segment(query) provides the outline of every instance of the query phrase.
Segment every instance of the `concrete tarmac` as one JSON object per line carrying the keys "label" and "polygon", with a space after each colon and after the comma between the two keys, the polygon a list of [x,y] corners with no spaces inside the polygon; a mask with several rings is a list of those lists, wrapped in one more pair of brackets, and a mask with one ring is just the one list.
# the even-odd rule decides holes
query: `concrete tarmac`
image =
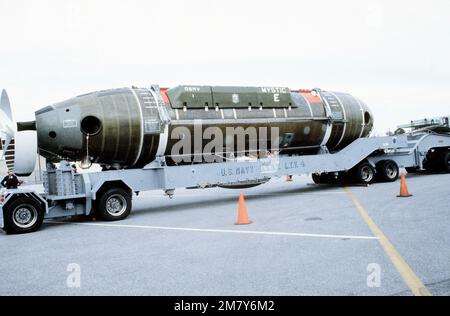
{"label": "concrete tarmac", "polygon": [[[133,211],[127,219],[119,222],[101,222],[79,218],[46,222],[38,232],[24,235],[0,235],[0,295],[413,295],[412,290],[376,236],[361,215],[347,192],[342,187],[316,186],[307,176],[295,177],[291,183],[280,177],[258,187],[243,190],[252,224],[236,226],[238,191],[217,188],[200,190],[179,189],[172,200],[159,191],[146,192],[133,199]],[[450,174],[433,175],[408,175],[407,181],[412,198],[397,198],[399,182],[374,184],[368,187],[348,187],[351,192],[404,261],[432,295],[450,295]]]}

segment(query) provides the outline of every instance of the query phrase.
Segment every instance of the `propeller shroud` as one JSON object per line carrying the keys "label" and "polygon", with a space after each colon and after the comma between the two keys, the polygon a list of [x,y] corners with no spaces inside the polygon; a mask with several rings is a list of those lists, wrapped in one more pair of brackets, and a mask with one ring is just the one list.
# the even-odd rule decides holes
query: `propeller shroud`
{"label": "propeller shroud", "polygon": [[16,125],[13,119],[10,101],[6,90],[2,90],[0,101],[0,142],[2,153],[0,157],[6,164],[7,169],[12,171],[19,176],[29,176],[34,171],[37,158],[37,139],[36,132],[32,130],[18,130]]}

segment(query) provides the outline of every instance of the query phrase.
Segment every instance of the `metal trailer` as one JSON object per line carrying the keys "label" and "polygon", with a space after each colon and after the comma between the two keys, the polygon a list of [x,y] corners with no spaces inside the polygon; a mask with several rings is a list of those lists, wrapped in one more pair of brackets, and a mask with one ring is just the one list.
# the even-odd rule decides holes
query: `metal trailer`
{"label": "metal trailer", "polygon": [[125,219],[131,211],[133,193],[137,194],[141,191],[161,189],[171,198],[176,188],[206,188],[211,187],[240,188],[253,186],[267,182],[270,178],[291,175],[312,174],[315,183],[329,183],[349,180],[369,184],[377,178],[382,181],[395,181],[399,175],[399,168],[426,170],[440,169],[450,173],[450,135],[446,133],[437,134],[429,130],[414,130],[410,133],[392,136],[359,138],[338,152],[330,154],[325,147],[317,155],[281,155],[258,159],[235,159],[219,163],[206,163],[176,166],[166,166],[165,157],[159,157],[151,163],[140,169],[113,170],[80,174],[73,172],[70,162],[62,161],[57,168],[50,163],[44,173],[44,194],[25,189],[5,190],[1,193],[0,214],[0,226],[8,233],[25,233],[35,231],[40,227],[44,219],[82,215],[87,216],[94,214],[99,218],[108,221]]}

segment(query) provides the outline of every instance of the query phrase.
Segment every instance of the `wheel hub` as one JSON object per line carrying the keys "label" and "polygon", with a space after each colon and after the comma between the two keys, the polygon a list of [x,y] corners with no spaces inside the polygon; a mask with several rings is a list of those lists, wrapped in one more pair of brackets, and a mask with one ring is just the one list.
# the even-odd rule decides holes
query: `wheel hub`
{"label": "wheel hub", "polygon": [[373,177],[373,173],[370,167],[364,167],[361,171],[362,179],[367,182],[371,181]]}
{"label": "wheel hub", "polygon": [[123,214],[126,211],[127,207],[127,203],[124,197],[120,195],[116,194],[108,198],[106,202],[106,211],[110,214],[114,216],[119,216]]}
{"label": "wheel hub", "polygon": [[26,205],[23,205],[19,206],[14,210],[13,217],[14,224],[21,228],[28,228],[32,226],[36,223],[37,217],[37,212],[35,208],[31,206]]}
{"label": "wheel hub", "polygon": [[397,173],[395,168],[392,166],[390,165],[386,167],[386,173],[389,178],[393,178],[395,177]]}

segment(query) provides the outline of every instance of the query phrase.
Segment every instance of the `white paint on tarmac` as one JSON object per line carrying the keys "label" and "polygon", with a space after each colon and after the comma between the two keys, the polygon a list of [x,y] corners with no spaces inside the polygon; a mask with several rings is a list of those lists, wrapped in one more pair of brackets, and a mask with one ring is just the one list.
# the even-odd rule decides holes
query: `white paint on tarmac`
{"label": "white paint on tarmac", "polygon": [[188,231],[189,232],[204,232],[221,233],[244,234],[252,234],[265,235],[280,236],[303,237],[325,238],[344,239],[357,239],[374,240],[378,240],[378,238],[373,236],[344,235],[322,234],[299,233],[283,232],[258,231],[246,230],[235,230],[213,229],[190,228],[178,227],[153,226],[139,225],[114,224],[102,223],[85,223],[73,222],[51,221],[45,221],[46,224],[68,224],[73,225],[96,226],[106,227],[127,228],[147,229],[156,230]]}

